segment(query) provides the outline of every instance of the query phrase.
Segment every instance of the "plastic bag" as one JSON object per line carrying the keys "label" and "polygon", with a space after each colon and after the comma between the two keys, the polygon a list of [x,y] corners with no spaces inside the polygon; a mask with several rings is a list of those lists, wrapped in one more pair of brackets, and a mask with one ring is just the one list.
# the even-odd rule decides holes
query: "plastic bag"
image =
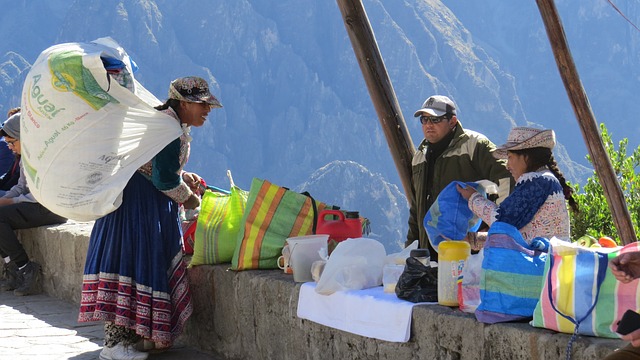
{"label": "plastic bag", "polygon": [[359,290],[379,286],[382,284],[382,272],[386,254],[384,247],[381,243],[376,240],[367,238],[355,238],[339,242],[329,257],[315,289],[316,292],[325,295],[329,295],[337,291],[348,290]]}
{"label": "plastic bag", "polygon": [[459,298],[459,306],[460,310],[470,313],[474,313],[476,309],[480,304],[480,284],[482,267],[482,263],[484,255],[484,248],[479,253],[469,256],[465,262],[462,272],[462,277],[461,290],[458,294]]}
{"label": "plastic bag", "polygon": [[484,196],[496,190],[496,185],[487,180],[482,180],[477,182],[466,182],[454,181],[447,185],[440,193],[428,211],[423,221],[424,226],[432,246],[437,251],[440,242],[448,240],[460,240],[464,239],[468,232],[476,232],[480,226],[482,222],[468,207],[468,203],[456,189],[456,185],[461,185],[462,187],[471,186]]}
{"label": "plastic bag", "polygon": [[418,248],[418,240],[416,240],[408,246],[397,253],[393,253],[386,256],[385,260],[385,264],[394,264],[403,265],[406,263],[406,259],[410,256],[410,251]]}
{"label": "plastic bag", "polygon": [[426,266],[412,256],[406,259],[406,266],[397,283],[395,291],[398,298],[416,303],[421,302],[434,302],[438,301],[438,268],[434,268]]}
{"label": "plastic bag", "polygon": [[457,192],[456,185],[460,184],[462,187],[471,186],[482,193],[482,189],[477,183],[467,183],[455,181],[445,187],[440,193],[428,211],[423,222],[431,244],[436,251],[440,242],[448,240],[462,240],[469,231],[473,232],[477,230],[481,222],[479,218],[469,209],[467,201]]}

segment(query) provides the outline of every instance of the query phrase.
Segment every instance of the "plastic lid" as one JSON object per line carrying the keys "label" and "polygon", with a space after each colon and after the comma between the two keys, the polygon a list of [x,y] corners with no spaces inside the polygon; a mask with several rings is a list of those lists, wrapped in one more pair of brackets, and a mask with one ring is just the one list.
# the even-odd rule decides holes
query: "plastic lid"
{"label": "plastic lid", "polygon": [[345,217],[348,218],[359,218],[359,212],[357,211],[346,211]]}
{"label": "plastic lid", "polygon": [[410,256],[413,257],[417,258],[422,257],[430,257],[430,254],[428,249],[415,249],[410,251]]}

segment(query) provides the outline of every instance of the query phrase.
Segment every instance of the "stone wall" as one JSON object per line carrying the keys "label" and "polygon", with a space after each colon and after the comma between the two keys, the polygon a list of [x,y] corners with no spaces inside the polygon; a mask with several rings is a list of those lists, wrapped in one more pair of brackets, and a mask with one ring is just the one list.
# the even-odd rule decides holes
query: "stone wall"
{"label": "stone wall", "polygon": [[83,269],[88,247],[89,237],[94,222],[77,222],[69,221],[64,224],[53,226],[47,226],[22,230],[18,230],[18,236],[30,258],[41,264],[43,272],[43,291],[52,296],[80,304]]}
{"label": "stone wall", "polygon": [[[512,323],[488,325],[477,322],[474,316],[452,308],[435,305],[420,305],[413,308],[412,333],[409,343],[395,343],[372,339],[329,328],[297,317],[296,312],[300,285],[293,282],[292,276],[277,270],[256,270],[237,272],[229,270],[227,265],[193,267],[189,271],[193,296],[194,312],[180,341],[231,360],[268,359],[296,360],[301,359],[382,359],[386,360],[407,359],[457,359],[464,360],[565,359],[566,348],[571,336],[533,327],[525,323]],[[44,276],[43,289],[49,295],[79,303],[83,267],[92,223],[69,222],[63,225],[23,230],[19,230],[19,236],[31,257],[42,264]],[[573,346],[572,359],[589,360],[600,359],[615,348],[625,344],[619,340],[579,336]]]}

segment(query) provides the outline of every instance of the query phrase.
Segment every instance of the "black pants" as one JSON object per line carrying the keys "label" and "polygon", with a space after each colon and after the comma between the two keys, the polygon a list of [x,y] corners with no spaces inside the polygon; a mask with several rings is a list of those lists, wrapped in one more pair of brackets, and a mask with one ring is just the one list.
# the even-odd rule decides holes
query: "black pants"
{"label": "black pants", "polygon": [[29,258],[20,242],[19,242],[14,230],[38,227],[45,225],[64,223],[67,219],[58,215],[53,213],[39,203],[22,202],[4,206],[0,206],[0,254],[7,256],[20,267],[29,261]]}

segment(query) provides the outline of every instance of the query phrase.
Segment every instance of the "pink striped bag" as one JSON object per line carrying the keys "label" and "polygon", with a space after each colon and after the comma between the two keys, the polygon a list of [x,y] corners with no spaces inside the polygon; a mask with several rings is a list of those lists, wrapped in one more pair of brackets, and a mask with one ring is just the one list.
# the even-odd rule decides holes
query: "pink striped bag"
{"label": "pink striped bag", "polygon": [[545,266],[543,287],[539,301],[534,311],[534,316],[531,324],[536,327],[546,328],[560,332],[610,338],[620,338],[615,331],[618,322],[626,310],[640,308],[640,288],[638,279],[626,284],[617,281],[608,267],[609,261],[621,253],[640,251],[640,242],[635,242],[619,248],[587,248],[553,238]]}

